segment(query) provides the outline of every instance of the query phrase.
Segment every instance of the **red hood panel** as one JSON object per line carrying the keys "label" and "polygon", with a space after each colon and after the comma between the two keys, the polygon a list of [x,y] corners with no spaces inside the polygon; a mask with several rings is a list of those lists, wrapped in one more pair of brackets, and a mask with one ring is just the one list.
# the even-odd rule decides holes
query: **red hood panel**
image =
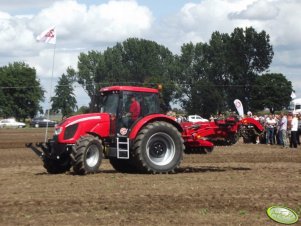
{"label": "red hood panel", "polygon": [[[64,130],[59,134],[58,138],[60,143],[75,143],[79,138],[79,137],[83,136],[87,134],[94,134],[100,137],[107,137],[109,136],[110,128],[110,115],[107,113],[92,113],[88,114],[83,114],[70,117],[65,120],[56,127],[60,127]],[[73,137],[66,137],[65,134],[67,130],[70,131],[69,127],[70,128],[72,128],[72,125],[77,125],[76,130],[72,136]]]}

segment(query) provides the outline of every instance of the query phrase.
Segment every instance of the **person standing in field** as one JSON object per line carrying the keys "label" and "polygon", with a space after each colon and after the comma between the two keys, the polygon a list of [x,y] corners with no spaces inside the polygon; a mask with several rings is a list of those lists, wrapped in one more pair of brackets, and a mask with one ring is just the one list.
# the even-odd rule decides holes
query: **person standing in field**
{"label": "person standing in field", "polygon": [[299,112],[297,117],[298,119],[298,125],[297,138],[297,142],[299,146],[301,144],[300,141],[300,135],[301,131],[299,127],[301,118],[301,114]]}
{"label": "person standing in field", "polygon": [[293,148],[297,148],[297,144],[298,142],[297,138],[298,132],[298,119],[297,114],[293,114],[293,118],[291,124],[291,134],[292,146]]}
{"label": "person standing in field", "polygon": [[279,136],[280,146],[281,144],[284,148],[288,148],[287,131],[287,117],[284,113],[281,113],[280,117],[281,115],[279,126]]}
{"label": "person standing in field", "polygon": [[292,123],[292,119],[293,117],[292,113],[289,112],[287,115],[287,134],[289,142],[289,147],[292,147],[292,138],[291,133]]}
{"label": "person standing in field", "polygon": [[266,118],[266,127],[267,131],[266,138],[266,144],[270,144],[273,145],[274,143],[274,129],[276,125],[276,121],[273,115],[271,114],[270,116]]}

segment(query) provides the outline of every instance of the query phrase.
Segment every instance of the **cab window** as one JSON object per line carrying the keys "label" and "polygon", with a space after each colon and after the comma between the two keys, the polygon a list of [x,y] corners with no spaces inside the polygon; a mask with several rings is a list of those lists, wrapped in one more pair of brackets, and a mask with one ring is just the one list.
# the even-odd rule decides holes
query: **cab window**
{"label": "cab window", "polygon": [[113,93],[108,93],[107,95],[103,96],[102,107],[101,113],[102,112],[104,112],[116,115],[117,113],[118,106],[119,100],[119,93],[115,92],[111,92]]}

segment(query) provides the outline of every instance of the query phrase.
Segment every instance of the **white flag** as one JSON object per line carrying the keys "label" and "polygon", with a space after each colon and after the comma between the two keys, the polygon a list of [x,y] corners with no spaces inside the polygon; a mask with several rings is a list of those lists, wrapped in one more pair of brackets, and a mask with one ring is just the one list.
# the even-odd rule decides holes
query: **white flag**
{"label": "white flag", "polygon": [[238,112],[241,117],[244,117],[244,113],[243,106],[240,100],[236,99],[235,98],[234,103],[236,108]]}
{"label": "white flag", "polygon": [[295,99],[296,97],[295,93],[292,91],[291,96],[292,99]]}
{"label": "white flag", "polygon": [[51,27],[49,28],[41,33],[41,34],[37,36],[36,40],[40,42],[43,42],[51,44],[56,44],[56,31],[55,27]]}

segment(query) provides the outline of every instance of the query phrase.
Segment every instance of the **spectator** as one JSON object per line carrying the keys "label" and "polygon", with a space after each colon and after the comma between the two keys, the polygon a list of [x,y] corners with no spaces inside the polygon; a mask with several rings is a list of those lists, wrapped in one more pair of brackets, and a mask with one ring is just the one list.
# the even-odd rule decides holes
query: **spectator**
{"label": "spectator", "polygon": [[292,124],[292,120],[293,116],[292,113],[288,113],[287,118],[287,134],[289,141],[289,146],[292,147],[292,139],[291,132]]}
{"label": "spectator", "polygon": [[298,117],[298,125],[297,138],[297,142],[299,146],[300,144],[300,135],[301,131],[299,127],[301,118],[301,114],[299,112]]}
{"label": "spectator", "polygon": [[270,116],[266,118],[266,128],[267,132],[266,137],[266,144],[269,144],[273,145],[274,143],[274,130],[276,123],[276,121],[273,115],[270,115]]}
{"label": "spectator", "polygon": [[279,135],[279,125],[281,118],[279,115],[275,115],[274,118],[276,121],[276,123],[274,127],[274,134],[273,139],[274,145],[275,143],[280,144]]}
{"label": "spectator", "polygon": [[281,113],[281,117],[279,125],[279,136],[280,146],[281,144],[284,148],[288,148],[287,131],[287,116],[285,114]]}
{"label": "spectator", "polygon": [[298,143],[297,139],[298,127],[298,121],[297,114],[293,114],[293,117],[291,125],[291,136],[292,146],[293,148],[297,148],[297,143]]}

